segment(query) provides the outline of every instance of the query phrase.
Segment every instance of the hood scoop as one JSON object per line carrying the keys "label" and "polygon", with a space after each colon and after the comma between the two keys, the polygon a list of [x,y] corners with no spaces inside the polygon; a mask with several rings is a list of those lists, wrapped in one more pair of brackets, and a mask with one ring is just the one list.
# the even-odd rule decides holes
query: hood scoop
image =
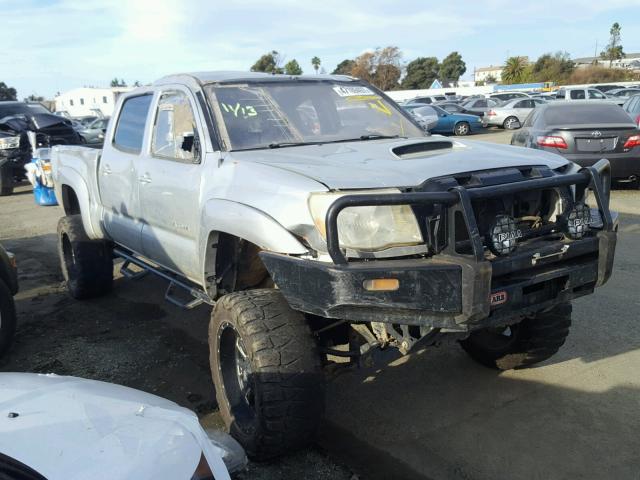
{"label": "hood scoop", "polygon": [[435,152],[441,152],[453,149],[453,142],[448,140],[436,140],[432,141],[406,144],[395,147],[391,149],[392,153],[398,158],[402,159],[423,157],[425,154],[429,154]]}

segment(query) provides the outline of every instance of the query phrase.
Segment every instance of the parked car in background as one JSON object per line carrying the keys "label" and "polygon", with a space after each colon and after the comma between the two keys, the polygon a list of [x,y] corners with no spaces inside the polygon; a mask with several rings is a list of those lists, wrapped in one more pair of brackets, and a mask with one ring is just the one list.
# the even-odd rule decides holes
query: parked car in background
{"label": "parked car in background", "polygon": [[465,108],[461,105],[457,103],[453,102],[439,102],[435,105],[441,108],[450,113],[466,114],[471,115],[475,115],[481,117],[483,123],[483,127],[487,125],[486,117],[483,111],[474,112]]}
{"label": "parked car in background", "polygon": [[420,96],[406,101],[404,104],[413,104],[417,103],[422,104],[431,104],[442,101],[446,101],[447,97],[444,95],[434,95],[430,96]]}
{"label": "parked car in background", "polygon": [[595,88],[587,87],[566,88],[562,87],[556,91],[555,99],[558,100],[572,101],[581,100],[608,100],[608,97],[603,93]]}
{"label": "parked car in background", "polygon": [[524,120],[536,106],[547,103],[543,100],[531,98],[517,98],[506,102],[489,110],[486,115],[488,125],[499,126],[509,130],[520,128],[521,124]]}
{"label": "parked car in background", "polygon": [[73,120],[77,122],[86,127],[96,120],[100,118],[96,115],[89,115],[87,116],[75,117],[71,120]]}
{"label": "parked car in background", "polygon": [[488,96],[488,98],[495,99],[502,101],[506,101],[511,100],[518,98],[528,98],[529,96],[527,93],[514,91],[515,92],[505,92],[493,93]]}
{"label": "parked car in background", "polygon": [[417,103],[413,104],[402,105],[402,108],[409,113],[426,132],[431,132],[433,128],[437,125],[439,119],[437,113],[432,109],[425,109],[426,105],[424,104]]}
{"label": "parked car in background", "polygon": [[430,119],[437,118],[437,123],[428,130],[432,133],[451,134],[459,136],[464,136],[481,130],[484,126],[479,116],[466,114],[451,113],[443,109],[436,105],[425,105],[418,107],[414,106],[410,111],[413,115]]}
{"label": "parked car in background", "polygon": [[147,479],[230,480],[230,473],[243,469],[248,461],[241,446],[227,434],[217,430],[206,430],[201,426],[195,413],[161,397],[123,386],[87,379],[49,374],[17,373],[0,373],[0,402],[3,414],[0,418],[0,478],[8,480],[104,479],[115,480]]}
{"label": "parked car in background", "polygon": [[35,133],[35,147],[38,148],[61,144],[78,144],[80,140],[70,120],[62,116],[54,115],[39,103],[30,103],[11,101],[1,101],[0,106],[0,195],[10,195],[16,183],[25,177],[24,165],[31,160],[32,145],[29,141],[27,132],[31,131]]}
{"label": "parked car in background", "polygon": [[618,85],[595,85],[591,88],[594,88],[604,93],[606,93],[614,89],[618,89],[622,87]]}
{"label": "parked car in background", "polygon": [[96,119],[87,126],[79,130],[78,133],[80,137],[81,143],[91,146],[99,146],[103,144],[104,140],[104,135],[109,121],[109,117]]}
{"label": "parked car in background", "polygon": [[619,105],[623,105],[626,100],[630,97],[634,95],[640,94],[640,89],[636,88],[620,88],[618,89],[610,90],[607,94],[608,98],[614,101]]}
{"label": "parked car in background", "polygon": [[490,109],[498,106],[502,104],[502,101],[498,99],[479,97],[475,97],[477,98],[472,98],[461,104],[461,105],[468,113],[473,115],[482,116],[486,114]]}
{"label": "parked car in background", "polygon": [[628,113],[632,119],[638,126],[640,129],[640,95],[635,95],[628,98],[625,102],[622,107],[624,111]]}
{"label": "parked car in background", "polygon": [[18,291],[18,283],[16,263],[15,257],[12,253],[8,252],[0,245],[0,357],[8,350],[11,345],[16,326],[16,312],[13,297]]}
{"label": "parked car in background", "polygon": [[640,175],[640,131],[635,123],[624,110],[612,103],[604,102],[576,101],[571,103],[565,102],[554,102],[539,106],[525,121],[521,130],[513,134],[511,144],[557,153],[581,166],[590,166],[605,157],[611,164],[611,174],[613,179],[634,182],[637,186]]}

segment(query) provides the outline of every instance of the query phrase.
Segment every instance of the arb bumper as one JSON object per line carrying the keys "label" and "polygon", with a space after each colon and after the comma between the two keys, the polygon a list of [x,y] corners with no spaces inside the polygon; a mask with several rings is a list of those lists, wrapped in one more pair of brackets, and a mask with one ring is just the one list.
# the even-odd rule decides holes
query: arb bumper
{"label": "arb bumper", "polygon": [[[611,275],[616,242],[617,221],[608,208],[609,163],[603,161],[576,174],[551,176],[518,182],[474,188],[457,187],[447,192],[421,192],[384,195],[359,195],[340,197],[327,211],[327,246],[334,263],[322,262],[263,251],[261,256],[275,283],[294,309],[328,318],[428,326],[456,331],[467,331],[492,325],[507,324],[524,316],[593,292],[594,288],[605,283]],[[458,254],[452,247],[428,258],[358,261],[348,262],[338,245],[337,216],[341,210],[350,206],[396,204],[422,204],[426,202],[439,203],[464,216],[464,222],[472,248],[469,254]],[[550,188],[574,185],[578,196],[585,195],[588,186],[596,200],[601,221],[591,229],[589,235],[577,240],[543,237],[534,238],[524,241],[515,252],[503,257],[486,255],[470,200],[493,198],[529,189]],[[456,234],[454,225],[449,226],[449,243],[455,243]],[[382,288],[375,288],[376,281],[381,281]]]}

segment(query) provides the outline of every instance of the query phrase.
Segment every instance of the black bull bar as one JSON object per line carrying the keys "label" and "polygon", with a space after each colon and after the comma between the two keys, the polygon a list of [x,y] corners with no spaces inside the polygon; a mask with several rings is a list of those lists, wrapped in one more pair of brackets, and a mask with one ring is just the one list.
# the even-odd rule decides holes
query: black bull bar
{"label": "black bull bar", "polygon": [[462,213],[471,243],[475,260],[480,261],[484,258],[483,242],[477,224],[471,201],[498,197],[524,191],[569,186],[584,187],[583,196],[588,188],[593,192],[602,221],[602,230],[611,231],[614,227],[609,205],[611,170],[609,160],[602,159],[592,166],[583,168],[577,173],[525,180],[517,182],[466,189],[460,185],[446,192],[412,192],[392,194],[376,194],[346,195],[335,200],[328,209],[326,215],[326,236],[328,253],[336,265],[345,265],[349,262],[339,247],[338,216],[341,211],[349,207],[366,206],[438,204],[448,206],[458,205]]}

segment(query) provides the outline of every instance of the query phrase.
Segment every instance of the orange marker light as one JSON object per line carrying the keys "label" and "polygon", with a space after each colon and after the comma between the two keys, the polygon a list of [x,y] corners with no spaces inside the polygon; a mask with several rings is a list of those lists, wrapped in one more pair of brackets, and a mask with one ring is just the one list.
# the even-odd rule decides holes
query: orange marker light
{"label": "orange marker light", "polygon": [[373,279],[371,280],[365,280],[363,283],[364,288],[369,291],[394,291],[399,289],[399,279]]}

